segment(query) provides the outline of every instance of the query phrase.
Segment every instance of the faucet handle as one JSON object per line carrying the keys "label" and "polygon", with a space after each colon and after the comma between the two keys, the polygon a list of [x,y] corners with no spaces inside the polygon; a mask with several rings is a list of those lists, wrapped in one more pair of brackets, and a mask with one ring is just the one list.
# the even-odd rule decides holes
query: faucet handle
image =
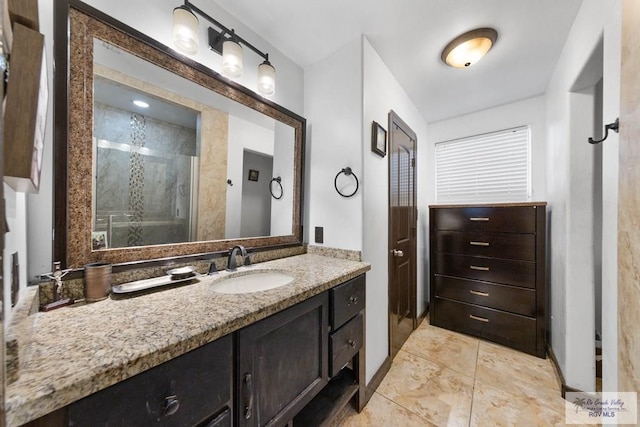
{"label": "faucet handle", "polygon": [[212,275],[217,273],[217,267],[216,269],[215,259],[213,260],[212,261],[208,271],[208,275]]}
{"label": "faucet handle", "polygon": [[250,254],[248,254],[244,257],[243,266],[250,266],[251,264]]}

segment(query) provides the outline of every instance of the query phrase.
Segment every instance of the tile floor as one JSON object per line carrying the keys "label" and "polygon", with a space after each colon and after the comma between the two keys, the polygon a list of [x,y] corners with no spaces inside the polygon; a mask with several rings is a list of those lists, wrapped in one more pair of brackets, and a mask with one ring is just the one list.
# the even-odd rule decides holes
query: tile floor
{"label": "tile floor", "polygon": [[565,425],[565,403],[560,394],[560,385],[550,359],[542,359],[479,339],[432,326],[426,320],[409,338],[396,357],[389,372],[361,414],[348,407],[338,425],[346,427],[357,426],[537,426],[552,426]]}

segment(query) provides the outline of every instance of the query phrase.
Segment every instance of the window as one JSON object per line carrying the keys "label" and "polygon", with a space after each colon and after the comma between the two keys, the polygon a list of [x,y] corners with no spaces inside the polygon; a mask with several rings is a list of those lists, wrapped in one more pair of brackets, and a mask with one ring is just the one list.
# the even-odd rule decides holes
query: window
{"label": "window", "polygon": [[454,140],[436,143],[436,203],[510,202],[528,201],[531,197],[530,160],[530,130],[528,126],[516,128]]}

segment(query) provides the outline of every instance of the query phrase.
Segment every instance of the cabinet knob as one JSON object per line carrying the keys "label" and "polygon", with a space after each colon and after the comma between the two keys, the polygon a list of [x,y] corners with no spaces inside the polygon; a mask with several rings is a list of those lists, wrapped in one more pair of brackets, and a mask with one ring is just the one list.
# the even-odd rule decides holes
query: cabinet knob
{"label": "cabinet knob", "polygon": [[174,414],[179,410],[180,404],[179,400],[176,395],[173,395],[165,397],[164,402],[163,411],[165,416],[170,416]]}
{"label": "cabinet knob", "polygon": [[354,295],[353,295],[349,298],[349,302],[352,304],[356,304],[358,301],[358,297]]}
{"label": "cabinet knob", "polygon": [[355,348],[356,346],[356,342],[354,340],[350,339],[349,338],[348,343],[352,348]]}

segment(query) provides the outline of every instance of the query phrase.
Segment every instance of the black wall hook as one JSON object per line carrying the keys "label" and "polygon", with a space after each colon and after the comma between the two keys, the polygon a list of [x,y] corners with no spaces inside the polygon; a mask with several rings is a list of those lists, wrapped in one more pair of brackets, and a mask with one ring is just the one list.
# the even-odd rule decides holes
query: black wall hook
{"label": "black wall hook", "polygon": [[619,131],[619,118],[616,118],[615,122],[605,125],[604,129],[605,129],[604,137],[603,138],[599,140],[594,140],[591,136],[587,141],[591,144],[598,144],[606,140],[607,139],[609,130],[614,130],[617,134]]}

